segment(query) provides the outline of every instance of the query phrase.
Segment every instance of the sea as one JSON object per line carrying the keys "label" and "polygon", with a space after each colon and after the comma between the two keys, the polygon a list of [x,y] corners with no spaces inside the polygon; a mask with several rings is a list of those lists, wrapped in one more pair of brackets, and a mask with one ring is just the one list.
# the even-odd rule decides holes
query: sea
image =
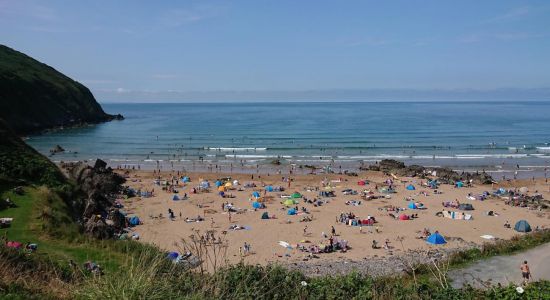
{"label": "sea", "polygon": [[[357,170],[360,166],[371,164],[384,159],[394,159],[427,166],[443,166],[466,171],[488,171],[499,176],[514,176],[523,177],[546,174],[546,170],[550,165],[550,102],[537,101],[529,102],[463,102],[317,102],[229,103],[107,103],[101,104],[107,113],[125,115],[125,120],[81,127],[61,129],[27,137],[26,142],[56,162],[89,161],[101,158],[114,167],[157,168],[200,171],[205,170],[253,172],[311,166],[315,166],[327,171]],[[50,150],[57,145],[61,146],[67,151],[51,155]]]}

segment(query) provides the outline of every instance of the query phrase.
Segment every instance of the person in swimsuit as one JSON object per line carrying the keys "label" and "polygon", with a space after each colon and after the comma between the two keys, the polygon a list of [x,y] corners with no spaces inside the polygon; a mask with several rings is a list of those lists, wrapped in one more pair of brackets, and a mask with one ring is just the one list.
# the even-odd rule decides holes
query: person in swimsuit
{"label": "person in swimsuit", "polygon": [[520,268],[522,273],[523,281],[524,279],[524,284],[527,284],[529,281],[531,277],[530,269],[528,265],[527,261],[524,261]]}

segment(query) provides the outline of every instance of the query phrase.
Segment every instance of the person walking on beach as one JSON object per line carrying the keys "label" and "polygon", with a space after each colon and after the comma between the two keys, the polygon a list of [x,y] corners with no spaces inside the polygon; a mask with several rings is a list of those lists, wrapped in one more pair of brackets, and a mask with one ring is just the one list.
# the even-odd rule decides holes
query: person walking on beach
{"label": "person walking on beach", "polygon": [[529,281],[531,277],[530,269],[527,261],[524,261],[522,265],[520,267],[522,273],[523,281],[524,279],[524,284],[527,284]]}

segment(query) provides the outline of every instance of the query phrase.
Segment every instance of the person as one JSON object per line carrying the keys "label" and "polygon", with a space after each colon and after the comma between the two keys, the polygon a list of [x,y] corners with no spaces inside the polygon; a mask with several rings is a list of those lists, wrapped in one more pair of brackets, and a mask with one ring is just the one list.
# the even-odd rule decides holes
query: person
{"label": "person", "polygon": [[303,230],[303,234],[304,236],[308,234],[307,233],[308,226],[306,225]]}
{"label": "person", "polygon": [[334,227],[335,226],[331,226],[331,232],[333,236],[336,235],[336,231]]}
{"label": "person", "polygon": [[372,249],[378,249],[377,241],[375,240],[373,240],[372,243]]}
{"label": "person", "polygon": [[520,268],[522,273],[523,281],[524,279],[524,284],[526,284],[529,282],[531,275],[529,266],[527,261],[524,261]]}

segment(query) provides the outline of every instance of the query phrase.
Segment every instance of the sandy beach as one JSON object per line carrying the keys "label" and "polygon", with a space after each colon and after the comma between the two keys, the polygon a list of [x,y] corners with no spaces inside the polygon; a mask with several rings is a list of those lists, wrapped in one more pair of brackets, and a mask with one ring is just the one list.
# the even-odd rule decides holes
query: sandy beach
{"label": "sandy beach", "polygon": [[[393,178],[396,193],[385,194],[375,191],[375,187],[382,188],[388,179],[382,172],[369,171],[353,176],[334,174],[308,175],[294,175],[290,184],[284,178],[290,175],[265,175],[206,173],[193,173],[179,174],[179,178],[189,176],[190,182],[177,181],[178,198],[183,198],[187,193],[187,200],[173,201],[174,193],[162,189],[155,181],[160,176],[152,171],[117,170],[127,177],[127,185],[134,189],[144,191],[154,191],[151,197],[137,197],[121,200],[128,215],[137,215],[143,224],[133,227],[141,242],[154,244],[168,251],[184,251],[181,239],[187,239],[196,229],[202,233],[213,229],[218,234],[224,234],[228,242],[227,258],[230,263],[244,261],[251,264],[267,264],[271,262],[290,264],[307,260],[311,262],[354,261],[399,254],[408,249],[449,249],[469,247],[489,241],[480,236],[490,235],[498,239],[509,239],[518,234],[513,228],[516,222],[522,219],[527,220],[533,229],[550,227],[550,216],[547,210],[534,210],[506,205],[502,199],[490,197],[482,201],[468,199],[468,194],[475,196],[487,191],[491,193],[499,188],[509,189],[526,187],[531,195],[538,191],[546,199],[550,198],[549,186],[544,179],[508,181],[498,184],[456,188],[452,185],[440,185],[436,190],[420,185],[427,179],[411,178]],[[336,233],[336,238],[347,240],[350,249],[345,252],[319,253],[314,260],[307,258],[308,253],[297,250],[296,245],[327,244],[333,225]],[[442,202],[457,201],[472,204],[474,210],[463,212],[472,216],[471,220],[452,219],[435,215],[443,209],[460,213],[457,208],[444,208]],[[336,222],[340,214],[352,212],[359,219],[375,218],[376,222],[373,226],[351,226]],[[308,213],[287,216],[288,207],[281,203],[287,199],[280,196],[300,193],[302,197],[297,199],[298,212],[304,207]],[[439,231],[448,242],[443,245],[429,245],[421,236],[425,228],[432,232]],[[233,185],[225,192],[235,198],[222,198],[214,184],[219,178],[231,177],[231,182],[237,180],[239,184]],[[266,209],[253,209],[253,191],[270,197],[265,202]],[[191,193],[205,179],[212,185],[209,192]],[[239,212],[231,214],[231,221],[228,213],[222,210],[222,203],[231,203]],[[385,196],[377,199],[367,200],[361,199],[361,191],[372,191],[374,196]],[[266,185],[285,187],[284,192],[265,192]],[[417,218],[406,220],[393,219],[390,213],[397,216],[417,214]],[[177,173],[161,172],[160,179],[170,181]],[[408,209],[411,200],[424,205],[425,209]],[[303,198],[320,200],[324,203],[320,207],[305,202]],[[251,252],[244,255],[240,249],[245,242],[251,245]],[[319,191],[334,191],[335,197],[319,197]],[[389,205],[406,209],[400,212],[389,212],[385,210]],[[343,195],[346,188],[358,191],[358,195]],[[202,216],[203,222],[186,222],[186,218],[193,219]],[[261,219],[264,212],[276,217],[272,219]],[[238,225],[246,228],[241,230],[230,230],[231,225]],[[346,201],[360,201],[360,205],[346,205]],[[290,244],[292,249],[279,245],[280,240]],[[256,188],[244,188],[244,183],[254,183]],[[373,240],[377,241],[380,249],[371,248]],[[170,219],[168,213],[169,208],[174,212],[174,219]],[[301,222],[303,217],[311,217],[313,221]],[[385,240],[389,241],[389,250],[383,248]],[[367,185],[357,185],[360,180],[367,181]],[[416,190],[405,188],[412,183]],[[508,220],[512,228],[503,227]],[[489,210],[495,212],[493,216],[486,215]]]}

